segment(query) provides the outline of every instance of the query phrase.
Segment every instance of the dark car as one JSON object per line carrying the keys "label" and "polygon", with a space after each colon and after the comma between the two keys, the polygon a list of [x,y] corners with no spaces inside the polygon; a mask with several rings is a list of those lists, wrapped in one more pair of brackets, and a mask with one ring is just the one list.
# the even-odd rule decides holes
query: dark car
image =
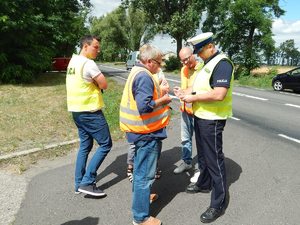
{"label": "dark car", "polygon": [[291,89],[294,91],[300,91],[300,67],[298,67],[283,73],[279,74],[274,77],[272,81],[272,85],[274,90],[277,91],[281,91],[285,89]]}

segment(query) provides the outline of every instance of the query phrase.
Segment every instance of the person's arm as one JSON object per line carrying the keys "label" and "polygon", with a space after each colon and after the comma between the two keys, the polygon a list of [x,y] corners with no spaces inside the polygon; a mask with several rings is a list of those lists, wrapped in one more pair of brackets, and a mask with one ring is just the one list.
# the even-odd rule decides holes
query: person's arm
{"label": "person's arm", "polygon": [[180,96],[184,95],[188,95],[192,93],[192,87],[188,87],[187,89],[181,89],[181,88],[177,86],[176,85],[173,89],[175,95],[179,98],[180,98]]}
{"label": "person's arm", "polygon": [[164,95],[160,98],[156,100],[155,99],[155,103],[154,108],[156,108],[160,106],[169,104],[172,100],[172,99],[169,95],[165,94],[167,95]]}
{"label": "person's arm", "polygon": [[199,94],[195,93],[191,93],[191,95],[183,94],[181,94],[179,98],[184,101],[188,103],[197,101],[206,102],[220,101],[224,100],[225,97],[230,86],[230,84],[233,68],[232,64],[226,60],[221,60],[217,65],[214,71],[213,75],[212,84],[211,84],[213,89],[210,91],[205,93]]}
{"label": "person's arm", "polygon": [[228,90],[228,88],[224,87],[215,87],[215,88],[208,92],[201,94],[194,94],[196,95],[190,94],[186,95],[184,94],[179,97],[181,100],[186,102],[189,103],[198,101],[203,102],[207,102],[220,101],[224,100]]}
{"label": "person's arm", "polygon": [[144,73],[137,74],[133,82],[132,92],[137,104],[138,109],[140,113],[143,113],[152,112],[154,108],[155,108],[164,104],[168,104],[171,100],[171,97],[165,95],[157,100],[153,100],[153,96],[154,84],[151,78],[148,74]]}
{"label": "person's arm", "polygon": [[160,89],[161,87],[162,93],[163,95],[167,94],[169,91],[169,85],[166,79],[163,79],[160,84]]}
{"label": "person's arm", "polygon": [[98,87],[103,90],[107,89],[107,85],[108,87],[106,79],[102,73],[99,74],[93,78],[93,79]]}
{"label": "person's arm", "polygon": [[97,65],[93,60],[88,60],[85,64],[83,70],[83,78],[88,82],[92,82],[98,87],[102,90],[107,89],[107,82],[105,77],[100,70]]}

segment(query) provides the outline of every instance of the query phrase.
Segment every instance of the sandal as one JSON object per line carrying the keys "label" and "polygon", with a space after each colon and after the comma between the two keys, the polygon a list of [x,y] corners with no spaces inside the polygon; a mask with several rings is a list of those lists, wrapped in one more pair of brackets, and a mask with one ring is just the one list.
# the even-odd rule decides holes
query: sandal
{"label": "sandal", "polygon": [[133,181],[133,167],[127,167],[127,176],[130,182],[132,183]]}
{"label": "sandal", "polygon": [[162,171],[158,168],[157,168],[155,176],[155,180],[156,178],[157,180],[161,178]]}

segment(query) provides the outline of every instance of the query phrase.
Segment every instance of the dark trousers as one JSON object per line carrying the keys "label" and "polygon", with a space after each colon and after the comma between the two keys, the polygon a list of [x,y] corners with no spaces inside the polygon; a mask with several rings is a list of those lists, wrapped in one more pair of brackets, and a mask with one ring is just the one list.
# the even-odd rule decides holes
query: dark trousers
{"label": "dark trousers", "polygon": [[195,133],[198,159],[198,163],[201,173],[196,184],[203,189],[211,189],[211,200],[210,207],[218,209],[222,209],[225,205],[226,189],[226,173],[225,168],[224,155],[222,149],[223,142],[222,141],[222,133],[226,124],[226,120],[208,120],[197,118],[195,115],[194,120]]}

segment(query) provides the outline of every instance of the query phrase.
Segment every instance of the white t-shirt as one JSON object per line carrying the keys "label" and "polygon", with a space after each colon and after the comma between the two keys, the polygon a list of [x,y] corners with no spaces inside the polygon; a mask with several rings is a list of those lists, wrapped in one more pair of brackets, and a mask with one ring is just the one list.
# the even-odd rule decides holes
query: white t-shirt
{"label": "white t-shirt", "polygon": [[[91,83],[95,77],[101,74],[102,73],[94,61],[90,59],[88,59],[88,60],[85,64],[83,68],[83,79],[86,81]],[[83,57],[85,56],[80,56]]]}

